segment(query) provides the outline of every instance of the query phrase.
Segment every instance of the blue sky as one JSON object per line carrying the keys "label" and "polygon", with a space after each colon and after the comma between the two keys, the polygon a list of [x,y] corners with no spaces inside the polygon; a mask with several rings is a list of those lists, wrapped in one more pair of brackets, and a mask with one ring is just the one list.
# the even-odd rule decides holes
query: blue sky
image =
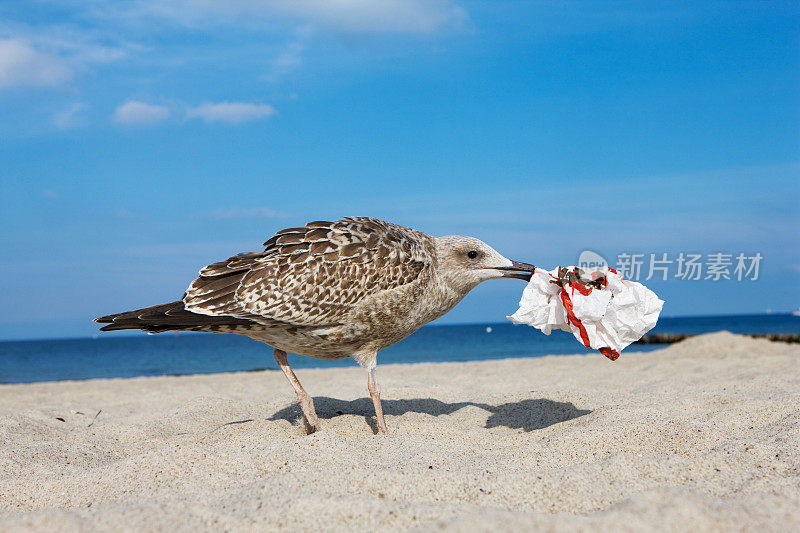
{"label": "blue sky", "polygon": [[[130,1],[10,1],[0,3],[0,294],[0,338],[83,336],[96,332],[91,317],[177,299],[202,265],[254,248],[280,228],[349,215],[375,216],[435,234],[468,234],[482,238],[509,257],[547,267],[574,263],[583,249],[596,250],[613,262],[619,252],[763,254],[759,281],[647,281],[666,301],[666,315],[788,312],[800,304],[800,9],[796,2],[581,2],[343,1],[334,6],[321,0],[271,1],[149,0]],[[497,281],[480,285],[444,322],[501,321],[516,309],[523,282]]]}

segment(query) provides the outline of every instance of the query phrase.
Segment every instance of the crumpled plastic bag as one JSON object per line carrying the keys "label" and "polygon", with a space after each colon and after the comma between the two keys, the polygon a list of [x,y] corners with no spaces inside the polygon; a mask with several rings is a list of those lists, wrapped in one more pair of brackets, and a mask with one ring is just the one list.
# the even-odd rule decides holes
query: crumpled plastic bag
{"label": "crumpled plastic bag", "polygon": [[549,335],[552,330],[558,329],[570,332],[588,348],[597,349],[612,361],[618,359],[620,351],[643,336],[655,326],[664,303],[650,290],[640,283],[624,279],[615,270],[608,267],[589,273],[572,266],[555,268],[552,272],[537,267],[523,292],[518,311],[507,318],[516,324],[528,324]]}

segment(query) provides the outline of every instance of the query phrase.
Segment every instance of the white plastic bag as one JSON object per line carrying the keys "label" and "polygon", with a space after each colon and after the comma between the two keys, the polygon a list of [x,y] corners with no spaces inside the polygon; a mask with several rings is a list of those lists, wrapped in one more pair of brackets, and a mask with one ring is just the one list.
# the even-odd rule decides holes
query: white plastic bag
{"label": "white plastic bag", "polygon": [[508,318],[516,324],[528,324],[548,335],[554,328],[570,332],[587,347],[598,350],[612,360],[616,360],[621,350],[640,338],[655,326],[664,302],[642,284],[622,278],[614,269],[606,268],[588,273],[572,267],[559,267],[550,272],[536,267],[529,283],[524,290],[518,311]]}

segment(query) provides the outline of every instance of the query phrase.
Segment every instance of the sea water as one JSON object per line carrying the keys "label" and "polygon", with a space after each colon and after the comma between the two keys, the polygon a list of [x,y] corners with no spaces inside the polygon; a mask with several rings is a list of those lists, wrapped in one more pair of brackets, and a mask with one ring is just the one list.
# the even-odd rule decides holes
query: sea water
{"label": "sea water", "polygon": [[[248,338],[235,335],[184,333],[164,333],[156,335],[133,334],[129,332],[100,333],[96,338],[17,341],[0,342],[0,383],[16,383],[64,380],[247,371],[277,368],[270,348]],[[601,357],[597,352],[586,349],[570,334],[558,330],[547,337],[532,327],[507,323],[426,326],[406,339],[380,352],[378,358],[379,364],[485,360],[549,355],[584,354]],[[746,334],[781,333],[800,333],[800,318],[787,314],[770,315],[662,318],[652,333],[696,334],[723,330]],[[351,366],[357,364],[350,358],[332,361],[290,355],[290,364],[296,368]],[[665,345],[643,345],[633,344],[621,356],[661,348]]]}

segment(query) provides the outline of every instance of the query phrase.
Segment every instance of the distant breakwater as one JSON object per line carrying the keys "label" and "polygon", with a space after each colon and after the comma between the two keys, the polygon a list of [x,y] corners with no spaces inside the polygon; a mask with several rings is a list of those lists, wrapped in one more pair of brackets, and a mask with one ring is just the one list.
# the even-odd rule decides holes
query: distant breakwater
{"label": "distant breakwater", "polygon": [[[695,336],[695,334],[659,334],[648,334],[634,343],[641,344],[669,344],[681,341],[687,338]],[[753,338],[764,338],[772,341],[797,344],[800,343],[800,334],[790,333],[783,333],[779,334],[755,334],[747,335]]]}

